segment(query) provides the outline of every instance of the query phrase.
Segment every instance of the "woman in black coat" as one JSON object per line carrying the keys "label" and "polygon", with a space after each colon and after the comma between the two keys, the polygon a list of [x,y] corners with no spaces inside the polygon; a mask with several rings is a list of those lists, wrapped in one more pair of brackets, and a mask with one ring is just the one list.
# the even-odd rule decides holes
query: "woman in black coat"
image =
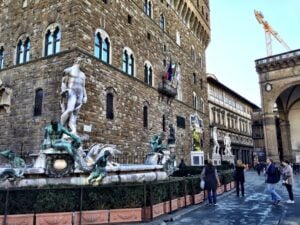
{"label": "woman in black coat", "polygon": [[241,193],[244,198],[244,184],[245,180],[244,171],[245,167],[242,162],[241,160],[237,160],[237,163],[235,171],[236,190],[237,197],[239,197],[239,188],[241,185]]}
{"label": "woman in black coat", "polygon": [[218,186],[220,186],[220,183],[218,175],[217,170],[212,164],[212,161],[210,160],[209,159],[207,164],[202,171],[200,178],[205,180],[205,191],[206,189],[208,193],[208,197],[209,205],[216,205],[216,191]]}

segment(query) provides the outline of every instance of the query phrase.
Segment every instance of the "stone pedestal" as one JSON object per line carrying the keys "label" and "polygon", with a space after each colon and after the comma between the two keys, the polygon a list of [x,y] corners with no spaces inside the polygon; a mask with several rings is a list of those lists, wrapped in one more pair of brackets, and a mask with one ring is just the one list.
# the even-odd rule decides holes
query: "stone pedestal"
{"label": "stone pedestal", "polygon": [[300,163],[300,154],[296,154],[296,163]]}
{"label": "stone pedestal", "polygon": [[192,151],[191,154],[191,165],[194,166],[200,166],[204,165],[204,153],[201,151]]}
{"label": "stone pedestal", "polygon": [[212,158],[213,165],[221,165],[221,158],[220,154],[217,154],[213,153]]}
{"label": "stone pedestal", "polygon": [[232,164],[234,164],[234,162],[235,156],[233,155],[223,155],[222,158],[223,161],[227,161]]}

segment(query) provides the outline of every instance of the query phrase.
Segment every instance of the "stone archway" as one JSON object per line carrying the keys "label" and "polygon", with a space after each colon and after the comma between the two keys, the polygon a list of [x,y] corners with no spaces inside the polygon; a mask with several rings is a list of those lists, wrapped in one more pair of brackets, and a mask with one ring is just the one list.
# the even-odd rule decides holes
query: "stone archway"
{"label": "stone archway", "polygon": [[298,145],[296,140],[300,138],[296,135],[300,134],[300,123],[297,118],[300,118],[300,56],[300,49],[256,60],[256,70],[259,74],[259,80],[261,92],[262,106],[264,126],[264,137],[267,156],[275,159],[276,161],[280,159],[286,159],[295,160],[298,153],[300,156],[300,145],[298,150]]}

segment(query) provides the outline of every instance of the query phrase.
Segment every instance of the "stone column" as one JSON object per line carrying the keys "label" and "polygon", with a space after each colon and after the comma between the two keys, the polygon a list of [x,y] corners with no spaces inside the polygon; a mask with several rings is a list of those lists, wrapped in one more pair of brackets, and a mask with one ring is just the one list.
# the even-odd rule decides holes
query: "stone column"
{"label": "stone column", "polygon": [[264,114],[264,136],[266,151],[267,157],[269,157],[273,159],[275,161],[279,161],[279,157],[277,139],[276,126],[275,117],[273,113],[268,113],[270,114]]}
{"label": "stone column", "polygon": [[283,154],[284,159],[291,160],[293,157],[291,149],[291,145],[290,130],[290,126],[289,121],[280,121],[280,126],[282,142]]}

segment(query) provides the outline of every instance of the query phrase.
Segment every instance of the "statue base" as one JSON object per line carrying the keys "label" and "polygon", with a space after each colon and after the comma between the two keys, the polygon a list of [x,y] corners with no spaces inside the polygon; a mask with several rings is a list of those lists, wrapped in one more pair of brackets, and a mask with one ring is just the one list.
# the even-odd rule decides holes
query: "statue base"
{"label": "statue base", "polygon": [[222,161],[227,161],[232,164],[234,164],[235,158],[235,156],[233,155],[222,155]]}
{"label": "statue base", "polygon": [[220,154],[217,154],[213,153],[212,158],[213,165],[221,165],[221,158]]}
{"label": "statue base", "polygon": [[194,166],[203,166],[204,164],[204,153],[201,151],[192,151],[191,154],[191,165]]}

